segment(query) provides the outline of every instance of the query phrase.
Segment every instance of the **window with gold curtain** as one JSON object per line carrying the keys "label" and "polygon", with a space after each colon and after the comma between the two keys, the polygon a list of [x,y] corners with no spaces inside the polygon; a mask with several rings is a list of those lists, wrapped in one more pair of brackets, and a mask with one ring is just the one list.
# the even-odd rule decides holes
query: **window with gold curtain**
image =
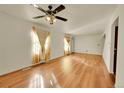
{"label": "window with gold curtain", "polygon": [[40,55],[42,55],[41,52],[42,54],[41,50],[41,47],[38,36],[36,32],[35,27],[33,27],[31,32],[32,38],[32,52],[33,60],[33,64],[36,64],[40,62]]}
{"label": "window with gold curtain", "polygon": [[33,63],[35,64],[41,62],[41,63],[44,62],[48,61],[50,59],[51,49],[50,51],[51,47],[51,38],[50,40],[51,36],[50,38],[50,32],[42,30],[41,28],[36,27],[32,27],[32,43],[33,43],[32,47],[33,45],[32,49],[33,53],[32,51],[33,55]]}
{"label": "window with gold curtain", "polygon": [[64,37],[64,53],[65,55],[70,54],[71,54],[71,36],[67,35]]}

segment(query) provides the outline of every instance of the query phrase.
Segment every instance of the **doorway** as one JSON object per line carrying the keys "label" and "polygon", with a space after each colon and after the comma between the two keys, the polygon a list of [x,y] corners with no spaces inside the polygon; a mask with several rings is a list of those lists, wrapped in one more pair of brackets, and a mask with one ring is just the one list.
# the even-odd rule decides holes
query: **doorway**
{"label": "doorway", "polygon": [[117,64],[117,55],[118,51],[117,53],[118,41],[118,32],[119,24],[118,26],[119,21],[119,17],[117,17],[113,23],[112,25],[112,29],[111,32],[112,30],[111,35],[111,53],[110,57],[111,55],[110,64],[110,69],[111,73],[115,76],[113,77],[116,78],[116,74]]}
{"label": "doorway", "polygon": [[110,56],[110,72],[114,79],[114,83],[116,79],[117,63],[117,57],[118,53],[117,55],[118,51],[117,53],[118,49],[117,51],[118,47],[118,39],[119,25],[119,17],[117,17],[113,23],[111,29],[111,48],[110,53],[111,51]]}
{"label": "doorway", "polygon": [[115,32],[114,45],[114,52],[113,50],[114,54],[113,67],[113,71],[114,75],[116,75],[116,71],[117,61],[117,52],[118,40],[118,26],[115,26],[115,30],[114,34]]}

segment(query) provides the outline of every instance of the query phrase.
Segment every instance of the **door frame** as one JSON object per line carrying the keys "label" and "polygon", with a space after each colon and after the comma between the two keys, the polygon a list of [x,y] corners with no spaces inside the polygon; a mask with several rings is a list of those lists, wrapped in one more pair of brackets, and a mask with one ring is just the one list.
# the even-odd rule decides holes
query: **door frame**
{"label": "door frame", "polygon": [[[114,68],[113,64],[114,66],[114,51],[115,37],[115,26],[118,26],[118,29],[119,27],[118,23],[119,25],[119,17],[116,17],[116,18],[113,22],[111,29],[111,46],[110,59],[110,73],[114,74],[113,70]],[[118,32],[119,32],[119,31],[118,30]],[[116,60],[116,62],[117,62],[117,61]]]}

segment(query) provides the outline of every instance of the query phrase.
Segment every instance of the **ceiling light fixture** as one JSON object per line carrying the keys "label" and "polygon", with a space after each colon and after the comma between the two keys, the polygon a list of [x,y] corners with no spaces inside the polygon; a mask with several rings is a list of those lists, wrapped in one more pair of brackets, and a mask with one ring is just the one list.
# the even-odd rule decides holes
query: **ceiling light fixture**
{"label": "ceiling light fixture", "polygon": [[56,18],[54,16],[50,15],[48,16],[46,16],[45,20],[46,18],[46,22],[47,21],[51,24],[55,23],[56,22]]}
{"label": "ceiling light fixture", "polygon": [[37,16],[32,18],[35,19],[36,19],[45,17],[46,21],[47,21],[51,24],[55,23],[57,19],[65,22],[67,21],[67,19],[59,16],[57,16],[55,15],[65,9],[65,6],[64,5],[60,5],[56,8],[53,10],[51,5],[48,6],[48,10],[45,10],[39,6],[35,4],[33,4],[33,6],[44,13],[46,14],[44,15]]}

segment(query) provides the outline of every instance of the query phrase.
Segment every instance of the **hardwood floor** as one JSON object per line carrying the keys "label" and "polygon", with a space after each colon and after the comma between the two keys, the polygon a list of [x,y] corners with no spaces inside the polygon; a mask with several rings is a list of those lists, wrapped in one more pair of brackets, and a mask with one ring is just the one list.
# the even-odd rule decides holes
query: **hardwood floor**
{"label": "hardwood floor", "polygon": [[84,54],[75,53],[64,57],[53,60],[46,64],[42,64],[27,70],[21,71],[20,71],[3,76],[0,77],[0,87],[3,87],[8,88],[6,87],[13,88],[25,88],[29,87],[36,88],[61,88],[59,87],[66,88],[110,88],[114,87],[114,83],[109,73],[108,72],[106,67],[101,56],[96,55]]}

